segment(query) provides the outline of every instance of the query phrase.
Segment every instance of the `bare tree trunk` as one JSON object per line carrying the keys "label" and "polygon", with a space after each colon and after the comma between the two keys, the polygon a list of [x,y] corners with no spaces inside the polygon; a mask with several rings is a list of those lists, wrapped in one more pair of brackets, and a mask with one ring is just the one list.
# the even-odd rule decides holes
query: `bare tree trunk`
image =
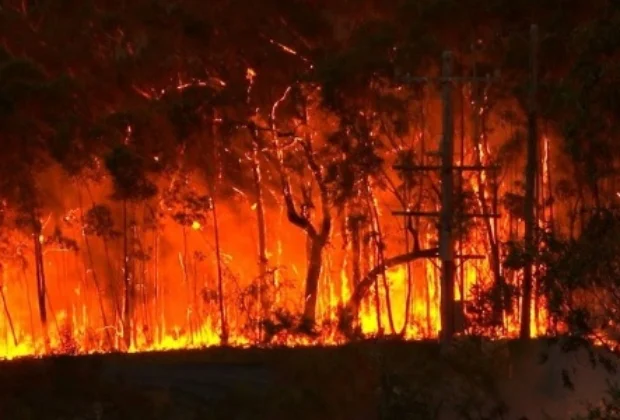
{"label": "bare tree trunk", "polygon": [[105,306],[103,302],[103,296],[97,277],[96,271],[94,267],[94,262],[90,245],[90,242],[87,235],[84,235],[84,241],[86,248],[89,261],[90,268],[92,272],[93,283],[94,283],[98,299],[99,306],[106,335],[108,341],[108,345],[113,346],[113,341],[108,328],[109,327],[105,311]]}
{"label": "bare tree trunk", "polygon": [[[154,337],[153,332],[153,323],[152,321],[148,294],[149,286],[149,262],[150,256],[145,255],[141,260],[141,267],[140,274],[142,279],[141,283],[142,285],[141,289],[143,320],[143,332],[145,336],[145,340],[152,346]],[[139,236],[140,245],[144,247],[147,242],[147,228],[146,223],[147,217],[147,205],[143,203],[142,222],[139,230],[135,230]]]}
{"label": "bare tree trunk", "polygon": [[35,258],[35,270],[37,289],[37,298],[39,310],[39,314],[43,335],[46,352],[49,351],[50,346],[48,328],[48,321],[46,291],[46,281],[44,267],[44,261],[41,240],[41,225],[33,211],[32,217],[33,233],[34,254]]}
{"label": "bare tree trunk", "polygon": [[164,283],[160,281],[159,267],[160,249],[160,234],[159,229],[157,229],[154,248],[155,260],[154,268],[155,270],[155,305],[154,305],[156,313],[155,317],[158,324],[158,339],[161,344],[165,336],[165,315],[164,292]]}
{"label": "bare tree trunk", "polygon": [[258,238],[259,282],[259,295],[261,306],[261,318],[267,318],[270,305],[270,299],[267,290],[268,261],[267,252],[266,227],[264,208],[264,203],[262,185],[262,177],[259,152],[260,148],[258,136],[255,130],[251,130],[252,140],[252,168],[256,207]]}
{"label": "bare tree trunk", "polygon": [[361,218],[357,215],[352,215],[349,219],[349,223],[351,234],[352,265],[352,278],[353,288],[357,287],[361,279],[361,247],[360,228]]}
{"label": "bare tree trunk", "polygon": [[[211,209],[213,217],[213,231],[216,254],[217,282],[218,294],[218,304],[220,316],[220,339],[222,345],[227,345],[229,338],[229,329],[227,317],[224,291],[221,248],[219,229],[219,223],[217,209],[217,200],[218,184],[221,174],[221,169],[220,145],[218,141],[218,136],[217,127],[214,123],[212,126],[212,135],[215,140],[214,149],[214,160],[213,164],[215,168],[214,178],[208,183],[209,191],[211,198]],[[217,119],[217,115],[213,115],[213,119]]]}
{"label": "bare tree trunk", "polygon": [[441,341],[445,344],[450,342],[454,334],[455,329],[454,302],[454,273],[455,275],[453,228],[453,155],[454,151],[453,136],[452,91],[452,80],[451,82],[453,60],[451,52],[443,52],[443,69],[442,73],[443,81],[443,132],[441,148],[442,163],[441,180],[441,190],[442,204],[440,220],[440,236],[441,279]]}
{"label": "bare tree trunk", "polygon": [[193,306],[191,294],[191,288],[187,265],[187,234],[186,227],[182,224],[183,251],[180,257],[180,263],[182,271],[183,277],[183,281],[185,288],[186,300],[186,304],[188,308],[192,308],[190,312],[186,310],[188,327],[189,327],[190,340],[193,344],[194,336],[193,311]]}
{"label": "bare tree trunk", "polygon": [[316,310],[318,294],[318,284],[321,271],[322,261],[322,252],[325,244],[317,238],[317,239],[311,241],[310,247],[310,251],[308,259],[308,266],[306,276],[304,315],[305,320],[313,324],[316,318]]}
{"label": "bare tree trunk", "polygon": [[[483,172],[481,169],[477,174],[478,191],[477,192],[479,205],[480,205],[488,241],[490,253],[489,254],[489,261],[494,280],[493,313],[493,320],[495,324],[501,325],[503,316],[504,300],[505,283],[501,271],[501,265],[499,247],[499,242],[497,238],[497,232],[493,227],[485,193],[486,189],[486,180],[483,176]],[[482,166],[484,163],[481,156],[483,144],[481,144],[480,137],[485,131],[485,127],[481,127],[480,114],[479,110],[482,105],[480,100],[477,69],[474,63],[473,76],[473,96],[472,124],[473,128],[472,133],[474,148],[474,153],[475,165]],[[491,193],[496,194],[496,190]]]}
{"label": "bare tree trunk", "polygon": [[0,284],[0,296],[2,300],[3,307],[8,324],[12,335],[13,341],[15,346],[19,346],[19,342],[15,330],[13,321],[8,305],[4,291],[4,284]]}
{"label": "bare tree trunk", "polygon": [[[408,327],[411,313],[411,308],[413,297],[413,285],[412,270],[411,263],[406,263],[406,275],[407,287],[405,301],[405,305],[404,322],[399,334],[403,337],[405,335]],[[406,219],[404,224],[405,244],[405,252],[409,253],[411,249],[409,236],[408,225],[410,219]]]}
{"label": "bare tree trunk", "polygon": [[550,165],[551,155],[551,146],[550,141],[547,136],[545,139],[545,145],[546,165],[545,169],[546,173],[547,195],[547,202],[550,207],[549,212],[549,227],[552,233],[555,232],[555,205],[553,187],[551,169],[550,171],[551,163]]}
{"label": "bare tree trunk", "polygon": [[131,348],[131,329],[132,319],[131,321],[132,305],[131,280],[129,255],[128,232],[127,233],[128,226],[127,200],[123,200],[122,205],[123,231],[123,279],[124,291],[123,314],[122,318],[123,322],[123,339],[127,349]]}
{"label": "bare tree trunk", "polygon": [[[260,144],[258,134],[254,123],[250,123],[248,126],[252,140],[252,147],[251,162],[256,203],[258,238],[259,287],[259,295],[261,318],[266,319],[270,305],[267,289],[268,261],[267,252],[266,229],[264,210],[261,167],[260,162]],[[248,107],[252,107],[252,90],[254,83],[254,79],[251,75],[248,80],[248,85],[246,101]]]}
{"label": "bare tree trunk", "polygon": [[21,275],[22,279],[25,289],[29,314],[30,328],[32,337],[36,334],[35,328],[34,317],[30,291],[29,284],[27,277],[25,263],[21,268]]}
{"label": "bare tree trunk", "polygon": [[[82,232],[89,262],[90,268],[92,271],[93,282],[97,293],[99,306],[106,335],[108,341],[108,345],[112,347],[114,343],[112,339],[105,311],[105,306],[103,300],[103,293],[99,284],[95,268],[89,239],[86,233]],[[82,229],[84,225],[84,215],[81,192],[78,189],[78,198],[80,209],[80,220]]]}
{"label": "bare tree trunk", "polygon": [[[115,274],[109,249],[108,240],[106,236],[107,232],[101,236],[102,243],[103,243],[106,260],[106,266],[110,283],[115,313],[115,327],[118,328],[119,320],[122,322],[122,307],[119,294],[117,288],[117,278]],[[85,187],[90,199],[92,207],[96,205],[93,195],[89,187],[88,183],[85,183]]]}
{"label": "bare tree trunk", "polygon": [[[108,273],[108,278],[110,282],[110,286],[112,293],[114,302],[115,312],[114,322],[115,328],[119,329],[119,324],[121,324],[123,319],[123,308],[121,298],[121,294],[117,288],[118,284],[118,278],[112,265],[112,261],[109,248],[108,241],[106,237],[102,237],[101,239],[104,247],[104,251],[106,259],[106,265]],[[116,336],[118,339],[118,334]]]}
{"label": "bare tree trunk", "polygon": [[[423,272],[425,284],[425,305],[426,325],[427,335],[430,335],[432,331],[431,308],[430,283],[428,272],[428,266],[426,263],[423,267]],[[420,149],[420,159],[421,165],[425,165],[427,152],[426,145],[427,114],[424,107],[424,103],[422,101],[420,111],[421,128]],[[425,177],[423,173],[420,173],[418,191],[418,200],[420,207],[423,202],[425,181]],[[415,236],[414,239],[413,250],[419,249],[419,236]],[[415,220],[416,229],[419,229],[421,217],[416,215]]]}
{"label": "bare tree trunk", "polygon": [[[384,247],[383,236],[379,218],[379,214],[372,190],[370,186],[368,186],[369,193],[370,207],[372,210],[372,215],[377,256],[378,265],[383,266],[384,256]],[[386,307],[391,334],[395,334],[396,332],[393,317],[390,292],[385,269],[380,274],[383,284],[385,293]],[[377,301],[379,301],[379,289],[377,285]],[[380,309],[377,305],[377,311],[380,315]]]}
{"label": "bare tree trunk", "polygon": [[216,200],[214,195],[212,195],[212,209],[214,225],[214,239],[216,251],[217,267],[218,291],[218,299],[221,325],[220,336],[222,344],[227,344],[229,336],[227,320],[225,308],[225,302],[223,282],[222,264],[221,257],[221,252],[217,211]]}
{"label": "bare tree trunk", "polygon": [[537,84],[537,60],[538,38],[538,29],[536,25],[531,26],[531,54],[530,59],[531,73],[528,118],[528,134],[527,151],[525,197],[524,201],[525,227],[524,237],[525,241],[526,259],[523,272],[523,289],[520,334],[520,339],[527,339],[531,337],[531,306],[533,282],[533,255],[534,251],[535,207],[537,157],[538,145],[536,98]]}

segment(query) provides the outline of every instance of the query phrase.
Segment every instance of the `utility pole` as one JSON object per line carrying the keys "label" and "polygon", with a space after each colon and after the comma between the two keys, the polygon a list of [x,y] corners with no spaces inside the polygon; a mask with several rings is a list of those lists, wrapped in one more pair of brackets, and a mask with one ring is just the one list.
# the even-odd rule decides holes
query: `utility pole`
{"label": "utility pole", "polygon": [[[493,167],[489,167],[481,165],[454,165],[454,132],[453,109],[453,84],[457,82],[470,82],[478,79],[470,77],[456,77],[452,76],[453,68],[453,55],[449,50],[442,54],[442,74],[438,81],[442,84],[442,94],[443,110],[442,115],[443,133],[439,152],[435,153],[441,158],[440,165],[427,165],[417,166],[395,165],[393,169],[410,172],[418,172],[439,171],[441,178],[441,210],[437,212],[403,210],[393,211],[392,215],[439,218],[439,257],[441,264],[441,287],[440,308],[442,328],[440,334],[440,339],[443,344],[449,344],[456,331],[456,319],[454,295],[455,277],[455,260],[484,259],[483,255],[455,255],[454,231],[454,171],[458,172],[460,177],[464,171],[478,172],[497,169]],[[481,213],[461,214],[462,218],[498,218],[499,214]],[[434,79],[424,77],[407,78],[407,82],[413,81],[426,83]],[[489,76],[479,80],[490,81]]]}
{"label": "utility pole", "polygon": [[453,59],[451,52],[445,51],[442,57],[442,137],[440,150],[441,160],[441,201],[439,247],[439,251],[441,263],[441,298],[440,311],[442,327],[440,337],[442,343],[449,343],[455,332],[454,289],[454,276],[455,272],[454,255],[453,221],[454,205],[454,175],[453,171],[454,149],[454,130],[451,75],[452,77]]}
{"label": "utility pole", "polygon": [[533,283],[533,256],[535,245],[534,240],[536,191],[538,142],[537,123],[537,104],[536,100],[538,71],[538,29],[537,25],[532,25],[530,31],[530,76],[528,106],[528,118],[527,157],[525,178],[524,217],[525,225],[524,229],[525,255],[525,263],[523,271],[523,291],[521,313],[520,339],[529,339],[531,335],[531,306]]}

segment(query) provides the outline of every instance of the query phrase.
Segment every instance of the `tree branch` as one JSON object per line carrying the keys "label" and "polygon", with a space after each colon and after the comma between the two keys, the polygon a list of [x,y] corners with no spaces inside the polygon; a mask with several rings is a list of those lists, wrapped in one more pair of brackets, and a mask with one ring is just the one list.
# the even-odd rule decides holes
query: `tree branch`
{"label": "tree branch", "polygon": [[302,143],[306,158],[308,162],[308,165],[319,188],[322,211],[322,220],[319,235],[323,241],[327,240],[331,227],[331,215],[329,207],[329,201],[328,192],[321,172],[321,168],[314,158],[312,147],[309,141],[306,141]]}
{"label": "tree branch", "polygon": [[[276,126],[276,115],[278,106],[288,95],[291,90],[289,86],[285,91],[281,98],[274,103],[269,120],[271,131],[276,148],[276,152],[278,163],[278,171],[280,175],[284,200],[286,207],[288,220],[294,225],[304,230],[311,238],[315,238],[317,234],[316,230],[309,220],[297,211],[292,194],[290,182],[284,168],[284,158],[281,146],[279,141],[280,135]],[[258,127],[254,126],[254,130],[249,130],[253,135],[257,135]]]}

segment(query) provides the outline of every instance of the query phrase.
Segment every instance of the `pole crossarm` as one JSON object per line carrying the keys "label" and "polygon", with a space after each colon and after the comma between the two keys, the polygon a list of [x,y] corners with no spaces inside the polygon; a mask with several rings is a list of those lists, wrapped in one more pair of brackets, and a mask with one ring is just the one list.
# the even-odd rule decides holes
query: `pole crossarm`
{"label": "pole crossarm", "polygon": [[[396,210],[392,211],[392,215],[399,216],[408,216],[429,217],[433,218],[442,216],[440,212],[411,211],[409,210]],[[463,218],[501,218],[501,214],[487,213],[466,213],[466,214],[459,215]]]}
{"label": "pole crossarm", "polygon": [[496,81],[501,79],[501,75],[498,71],[494,76],[489,75],[484,77],[453,76],[451,77],[436,77],[412,76],[406,75],[399,80],[400,82],[405,83],[423,83],[441,83],[450,82],[463,83],[479,81],[483,81],[489,82]]}
{"label": "pole crossarm", "polygon": [[[440,170],[445,169],[441,166],[437,165],[408,165],[396,164],[398,165],[393,165],[393,169],[398,170],[409,172],[432,171]],[[452,170],[465,172],[466,171],[471,171],[475,172],[480,171],[499,171],[500,167],[498,166],[471,165],[462,165],[460,166],[452,166],[448,169]]]}

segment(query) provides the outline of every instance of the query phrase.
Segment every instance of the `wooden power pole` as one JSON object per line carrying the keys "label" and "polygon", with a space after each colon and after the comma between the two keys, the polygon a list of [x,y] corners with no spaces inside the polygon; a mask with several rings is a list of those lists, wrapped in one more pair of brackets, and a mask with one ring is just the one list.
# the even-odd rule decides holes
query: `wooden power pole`
{"label": "wooden power pole", "polygon": [[531,307],[533,283],[533,255],[535,246],[534,239],[534,231],[536,223],[535,217],[536,187],[538,158],[537,109],[536,97],[537,91],[538,64],[537,60],[538,50],[538,25],[532,25],[530,32],[530,76],[528,106],[528,118],[527,153],[525,180],[524,215],[525,228],[524,226],[525,263],[523,271],[523,290],[521,312],[520,339],[527,339],[531,338]]}
{"label": "wooden power pole", "polygon": [[[442,343],[447,344],[451,341],[456,331],[456,316],[454,294],[456,266],[454,260],[485,259],[480,255],[455,255],[454,214],[454,175],[456,170],[462,177],[462,172],[469,171],[477,172],[497,169],[480,165],[454,165],[453,83],[458,82],[471,82],[479,79],[476,77],[456,77],[452,76],[453,68],[453,54],[449,51],[445,51],[442,57],[442,74],[438,81],[442,84],[442,98],[443,106],[442,117],[443,133],[438,155],[441,159],[440,165],[427,165],[417,166],[395,165],[394,169],[411,172],[439,171],[441,178],[441,210],[437,212],[402,210],[391,212],[395,215],[439,218],[439,257],[441,264],[441,286],[440,309],[441,326],[440,339]],[[496,218],[500,215],[483,213],[460,214],[461,218]],[[425,83],[433,79],[424,77],[407,78],[407,80]],[[490,81],[489,76],[479,80]]]}
{"label": "wooden power pole", "polygon": [[454,288],[454,273],[455,275],[453,224],[454,202],[454,175],[453,171],[454,149],[454,131],[452,93],[452,76],[453,62],[452,53],[446,50],[442,57],[442,137],[440,150],[441,160],[441,201],[439,247],[439,251],[441,263],[441,312],[441,341],[447,344],[455,333]]}

